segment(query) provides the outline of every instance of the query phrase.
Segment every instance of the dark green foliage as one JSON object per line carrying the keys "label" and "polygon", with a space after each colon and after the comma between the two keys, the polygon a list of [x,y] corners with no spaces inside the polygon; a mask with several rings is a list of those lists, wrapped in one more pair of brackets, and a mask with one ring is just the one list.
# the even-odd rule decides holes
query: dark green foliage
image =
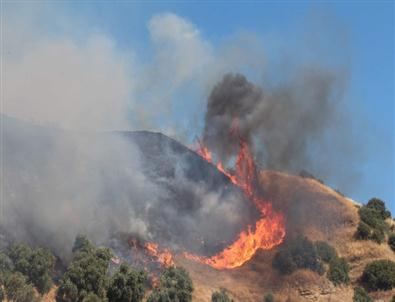
{"label": "dark green foliage", "polygon": [[390,233],[390,234],[388,238],[388,243],[391,249],[395,252],[395,233]]}
{"label": "dark green foliage", "polygon": [[5,295],[4,291],[2,287],[0,287],[0,302],[4,301],[5,297]]}
{"label": "dark green foliage", "polygon": [[377,198],[373,198],[369,200],[366,206],[369,208],[374,210],[378,212],[381,218],[382,219],[384,220],[391,217],[391,213],[386,208],[385,203],[381,200]]}
{"label": "dark green foliage", "polygon": [[170,298],[168,291],[169,290],[159,288],[155,288],[148,298],[147,301],[148,302],[173,302]]}
{"label": "dark green foliage", "polygon": [[264,302],[274,302],[274,296],[270,293],[269,293],[265,295],[263,301]]}
{"label": "dark green foliage", "polygon": [[170,267],[165,269],[160,278],[160,285],[159,289],[155,289],[150,296],[147,301],[150,302],[188,302],[192,301],[192,297],[193,285],[188,273],[185,269],[177,267]]}
{"label": "dark green foliage", "polygon": [[19,272],[15,272],[8,275],[5,281],[4,285],[7,299],[16,302],[31,302],[38,301],[34,289],[32,285],[27,283],[27,280],[25,276]]}
{"label": "dark green foliage", "polygon": [[316,241],[315,244],[315,248],[316,246],[317,253],[321,260],[328,263],[334,258],[337,257],[337,253],[335,249],[327,243],[323,241]]}
{"label": "dark green foliage", "polygon": [[378,229],[374,229],[371,235],[370,239],[376,242],[377,243],[381,244],[384,241],[385,237],[384,233],[383,231]]}
{"label": "dark green foliage", "polygon": [[370,208],[366,206],[362,206],[359,210],[359,216],[360,214],[361,221],[365,222],[367,225],[374,229],[384,230],[386,227],[385,221],[382,218],[380,213],[374,209]]}
{"label": "dark green foliage", "polygon": [[273,267],[280,271],[280,273],[284,274],[288,274],[294,271],[299,268],[305,268],[310,269],[319,273],[323,273],[324,269],[319,257],[314,243],[305,237],[299,237],[295,239],[290,241],[283,246],[276,254],[273,260]]}
{"label": "dark green foliage", "polygon": [[84,235],[79,234],[76,238],[73,245],[72,252],[74,253],[81,250],[90,250],[94,249],[94,247],[87,237]]}
{"label": "dark green foliage", "polygon": [[68,269],[62,278],[56,295],[56,302],[82,302],[89,294],[93,294],[102,300],[106,300],[108,282],[107,271],[111,257],[112,257],[110,250],[105,248],[95,248],[89,241],[87,242],[79,237],[77,237],[76,242],[82,242],[83,244],[75,244],[75,252],[73,260]]}
{"label": "dark green foliage", "polygon": [[114,302],[125,302],[132,301],[136,302],[141,301],[144,296],[145,290],[145,284],[147,280],[146,274],[142,271],[136,271],[132,269],[125,263],[120,266],[118,271],[112,276],[108,290],[107,295],[109,301]]}
{"label": "dark green foliage", "polygon": [[353,302],[373,302],[373,300],[364,289],[360,287],[355,287],[354,290]]}
{"label": "dark green foliage", "polygon": [[8,256],[12,261],[14,265],[14,270],[19,272],[28,277],[28,279],[37,289],[40,294],[44,294],[48,292],[53,284],[51,276],[52,275],[55,263],[55,258],[49,250],[41,248],[30,248],[28,245],[19,244],[11,247],[8,252]]}
{"label": "dark green foliage", "polygon": [[357,230],[355,236],[357,239],[362,240],[368,240],[371,236],[371,230],[369,226],[365,223],[362,221],[360,221],[358,225]]}
{"label": "dark green foliage", "polygon": [[365,267],[361,280],[369,290],[387,290],[392,289],[395,285],[395,262],[388,260],[377,260],[370,263]]}
{"label": "dark green foliage", "polygon": [[329,269],[327,275],[328,279],[334,283],[335,285],[346,284],[350,281],[348,273],[349,271],[349,267],[345,259],[336,257],[330,261],[329,265]]}
{"label": "dark green foliage", "polygon": [[229,297],[225,289],[221,288],[220,291],[216,291],[212,294],[211,301],[214,302],[233,302],[234,300]]}
{"label": "dark green foliage", "polygon": [[[103,302],[103,300],[93,293],[89,293],[83,300],[82,302]],[[133,300],[126,300],[129,301],[135,301]]]}

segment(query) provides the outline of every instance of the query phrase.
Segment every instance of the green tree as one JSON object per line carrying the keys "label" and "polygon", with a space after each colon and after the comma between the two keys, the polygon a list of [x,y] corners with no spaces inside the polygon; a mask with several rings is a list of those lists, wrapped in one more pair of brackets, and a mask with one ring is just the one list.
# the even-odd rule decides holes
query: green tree
{"label": "green tree", "polygon": [[160,279],[160,284],[159,288],[154,290],[149,297],[147,301],[150,302],[188,302],[192,301],[193,284],[191,279],[188,273],[184,268],[171,266],[173,267],[166,268],[162,273]]}
{"label": "green tree", "polygon": [[369,200],[366,206],[371,209],[375,210],[380,216],[383,220],[391,217],[391,213],[386,209],[385,202],[377,198],[373,198]]}
{"label": "green tree", "polygon": [[374,229],[371,235],[370,239],[374,241],[379,244],[380,244],[384,241],[385,237],[384,232],[382,230],[378,229]]}
{"label": "green tree", "polygon": [[328,279],[334,283],[335,285],[346,284],[349,282],[349,267],[345,259],[336,257],[330,261],[329,265],[329,269],[327,275]]}
{"label": "green tree", "polygon": [[219,291],[215,291],[212,295],[211,300],[213,302],[233,302],[234,300],[229,297],[225,289],[223,288],[222,287]]}
{"label": "green tree", "polygon": [[167,289],[155,288],[150,295],[147,300],[147,302],[174,302],[174,301],[170,299],[169,293]]}
{"label": "green tree", "polygon": [[5,281],[4,285],[6,293],[7,299],[14,302],[33,302],[38,301],[36,294],[32,285],[27,283],[27,280],[25,276],[19,272],[15,272],[8,275]]}
{"label": "green tree", "polygon": [[395,252],[395,233],[390,233],[388,239],[388,243],[391,249]]}
{"label": "green tree", "polygon": [[[106,248],[95,248],[90,242],[86,242],[82,245],[75,249],[75,253],[72,261],[68,269],[61,279],[56,296],[56,302],[81,302],[91,293],[99,297],[100,299],[105,300],[107,295],[108,280],[107,271],[111,257],[111,251]],[[82,242],[78,236],[75,242]]]}
{"label": "green tree", "polygon": [[[93,293],[88,293],[90,294],[87,294],[85,298],[84,298],[82,302],[103,302],[103,299],[102,299]],[[134,301],[132,300],[127,300],[130,301]]]}
{"label": "green tree", "polygon": [[72,250],[73,254],[74,253],[81,250],[93,250],[94,248],[94,247],[87,237],[86,235],[79,234],[75,239]]}
{"label": "green tree", "polygon": [[321,262],[314,243],[310,241],[307,237],[301,236],[297,238],[290,241],[283,246],[276,254],[273,260],[273,267],[279,270],[283,274],[288,274],[293,272],[298,268],[308,268],[321,274],[325,271]]}
{"label": "green tree", "polygon": [[9,250],[8,254],[14,265],[14,270],[20,272],[26,276],[27,276],[29,281],[35,286],[40,294],[44,294],[48,292],[52,286],[53,282],[51,276],[53,273],[55,262],[55,258],[49,250],[41,248],[30,248],[29,246],[21,244],[12,246]]}
{"label": "green tree", "polygon": [[328,263],[334,258],[337,257],[337,253],[335,249],[327,243],[323,241],[316,241],[315,244],[315,248],[316,246],[317,253],[321,260]]}
{"label": "green tree", "polygon": [[114,302],[124,302],[133,301],[135,302],[142,301],[145,293],[145,284],[147,280],[147,275],[142,271],[137,271],[132,269],[124,262],[120,267],[118,271],[113,275],[111,279],[107,294],[109,301]]}
{"label": "green tree", "polygon": [[388,260],[377,260],[368,264],[365,268],[362,275],[362,281],[368,289],[373,290],[387,290],[392,289],[395,285],[395,262]]}
{"label": "green tree", "polygon": [[355,236],[357,239],[362,240],[367,240],[370,238],[371,234],[371,230],[370,228],[365,222],[361,221],[362,222],[359,222]]}
{"label": "green tree", "polygon": [[355,287],[354,290],[353,302],[373,302],[373,300],[364,289],[360,287]]}
{"label": "green tree", "polygon": [[264,302],[274,302],[274,298],[273,294],[269,293],[265,295],[263,301]]}

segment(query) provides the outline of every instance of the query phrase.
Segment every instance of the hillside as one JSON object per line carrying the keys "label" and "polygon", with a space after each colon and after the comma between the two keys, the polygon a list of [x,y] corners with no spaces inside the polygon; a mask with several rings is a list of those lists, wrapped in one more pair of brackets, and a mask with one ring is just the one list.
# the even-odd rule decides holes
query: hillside
{"label": "hillside", "polygon": [[[350,275],[351,279],[351,285],[347,286],[334,287],[326,277],[307,270],[300,270],[288,276],[282,277],[270,266],[275,250],[269,251],[259,251],[252,260],[242,267],[237,269],[225,271],[217,271],[208,267],[180,259],[179,260],[190,272],[196,288],[194,296],[196,301],[210,301],[211,293],[222,286],[227,289],[237,301],[260,301],[265,293],[271,292],[275,295],[276,301],[285,301],[288,297],[293,301],[352,301],[353,287],[360,276],[366,263],[376,259],[390,259],[395,261],[395,255],[385,243],[380,245],[370,241],[359,241],[352,239],[359,221],[358,212],[358,206],[352,201],[340,195],[333,190],[313,179],[307,179],[278,172],[266,171],[261,176],[265,189],[276,207],[280,208],[286,214],[288,236],[294,236],[298,234],[304,234],[313,240],[324,240],[333,245],[341,256],[346,258],[351,267]],[[373,294],[377,301],[389,301],[395,293],[395,289],[390,292],[384,292]]]}
{"label": "hillside", "polygon": [[[151,240],[169,245],[176,251],[187,250],[202,254],[212,255],[234,240],[235,236],[249,224],[253,224],[258,215],[255,208],[225,176],[190,149],[163,134],[144,131],[107,133],[101,134],[65,132],[61,130],[35,126],[5,117],[4,142],[1,150],[4,155],[6,193],[6,210],[14,214],[15,220],[9,219],[0,242],[3,247],[6,243],[5,236],[28,238],[28,243],[53,247],[55,253],[63,260],[67,258],[77,227],[90,227],[83,224],[84,215],[75,216],[82,208],[83,198],[100,197],[99,207],[109,207],[93,225],[94,230],[107,227],[109,217],[117,222],[109,224],[112,228],[119,227],[112,233],[106,229],[98,244],[114,246],[114,233],[125,231],[127,225],[122,225],[122,207],[117,209],[116,199],[126,200],[126,209],[139,211],[137,217],[144,223]],[[395,261],[395,255],[385,243],[380,245],[370,241],[358,241],[353,238],[359,220],[357,204],[316,180],[272,171],[264,171],[259,175],[265,197],[273,203],[274,208],[283,213],[286,219],[287,240],[303,233],[311,240],[323,240],[333,245],[341,256],[346,258],[351,267],[351,285],[335,287],[326,277],[307,270],[299,270],[288,276],[281,276],[271,265],[276,249],[267,251],[259,250],[252,259],[239,268],[230,270],[219,270],[176,256],[175,263],[188,269],[195,286],[194,301],[211,301],[212,291],[225,287],[236,301],[261,301],[265,293],[273,293],[278,301],[335,301],[352,301],[353,289],[367,262],[377,259],[390,259]],[[138,168],[143,170],[144,180],[161,192],[158,202],[145,207],[149,199],[136,200],[136,187],[130,188]],[[373,293],[379,301],[389,301],[394,291],[390,292]],[[46,302],[54,301],[54,289],[42,299]],[[89,215],[92,206],[97,207],[96,201],[86,204]],[[75,205],[71,201],[76,195],[83,195]],[[204,238],[206,245],[196,244],[196,239]],[[128,160],[135,155],[138,165]],[[229,200],[233,203],[231,209],[227,208]],[[237,212],[236,220],[229,216]],[[130,258],[130,246],[126,251]],[[137,146],[139,153],[132,150]],[[122,137],[122,145],[117,139]],[[60,193],[66,202],[59,198]],[[97,170],[101,177],[97,179]],[[45,203],[49,197],[51,203]],[[121,249],[116,251],[119,257]],[[116,148],[110,145],[115,142]]]}

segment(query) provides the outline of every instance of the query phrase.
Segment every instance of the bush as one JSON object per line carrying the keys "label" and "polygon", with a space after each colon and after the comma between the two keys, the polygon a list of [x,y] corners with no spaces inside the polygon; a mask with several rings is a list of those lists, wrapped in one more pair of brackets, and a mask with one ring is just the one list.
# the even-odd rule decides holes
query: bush
{"label": "bush", "polygon": [[385,203],[381,200],[377,198],[373,198],[369,200],[366,206],[369,208],[374,210],[378,212],[376,213],[379,213],[381,219],[384,220],[391,217],[391,213],[386,208]]}
{"label": "bush", "polygon": [[217,291],[212,294],[211,301],[214,302],[233,302],[234,300],[230,298],[227,294],[225,288],[224,290],[223,288],[219,290],[221,291]]}
{"label": "bush", "polygon": [[[107,270],[111,257],[112,257],[110,249],[104,248],[95,248],[89,241],[75,249],[75,253],[72,262],[60,282],[56,295],[56,301],[59,302],[81,302],[90,295],[90,297],[93,297],[92,293],[102,300],[106,300],[108,283]],[[81,242],[78,236],[75,243]],[[79,244],[74,244],[75,246]]]}
{"label": "bush", "polygon": [[368,240],[371,236],[371,230],[369,226],[365,223],[362,221],[360,222],[359,222],[355,236],[357,239],[364,240]]}
{"label": "bush", "polygon": [[52,286],[53,282],[51,276],[53,272],[55,263],[55,258],[49,250],[41,248],[30,248],[28,245],[19,244],[11,247],[8,252],[8,256],[12,261],[14,265],[14,270],[19,272],[28,277],[28,279],[37,289],[40,294],[44,294],[48,292]]}
{"label": "bush", "polygon": [[373,302],[373,300],[364,289],[360,287],[355,287],[354,290],[353,302]]}
{"label": "bush", "polygon": [[367,225],[374,229],[385,230],[386,226],[385,222],[382,218],[380,213],[377,210],[370,208],[366,206],[362,206],[359,210],[359,214],[361,219],[361,221],[365,222]]}
{"label": "bush", "polygon": [[265,295],[263,301],[264,302],[274,302],[274,298],[273,294],[269,293]]}
{"label": "bush", "polygon": [[107,292],[107,296],[110,301],[114,302],[133,301],[137,302],[142,300],[144,296],[145,292],[145,284],[147,280],[147,275],[142,271],[136,271],[132,269],[124,262],[120,267],[118,271],[112,276],[109,287]]}
{"label": "bush", "polygon": [[350,281],[348,273],[349,271],[349,267],[345,259],[336,257],[330,261],[329,265],[329,269],[327,275],[328,279],[334,283],[335,285],[346,284]]}
{"label": "bush", "polygon": [[177,267],[170,267],[165,269],[160,278],[160,287],[152,292],[147,301],[148,302],[171,302],[173,301],[188,302],[192,301],[192,297],[193,285],[188,273],[185,269]]}
{"label": "bush", "polygon": [[395,252],[395,233],[391,233],[389,236],[388,240],[388,244],[393,251]]}
{"label": "bush", "polygon": [[5,299],[5,295],[4,291],[2,287],[0,287],[0,302],[4,301]]}
{"label": "bush", "polygon": [[379,244],[380,244],[384,241],[385,237],[384,233],[383,231],[378,229],[374,229],[371,235],[370,239],[374,241]]}
{"label": "bush", "polygon": [[395,285],[395,262],[388,260],[377,260],[368,264],[365,268],[363,272],[361,280],[366,286],[370,290],[376,291],[377,290],[387,290],[392,289]]}
{"label": "bush", "polygon": [[293,240],[292,240],[287,243],[278,251],[274,257],[273,262],[273,267],[279,270],[283,274],[288,274],[294,271],[299,268],[305,268],[310,269],[319,273],[323,273],[324,269],[317,252],[315,245],[308,238],[304,237],[299,237]]}
{"label": "bush", "polygon": [[334,258],[337,257],[337,253],[335,249],[327,243],[323,241],[316,241],[315,244],[315,248],[316,246],[317,253],[321,260],[328,263]]}

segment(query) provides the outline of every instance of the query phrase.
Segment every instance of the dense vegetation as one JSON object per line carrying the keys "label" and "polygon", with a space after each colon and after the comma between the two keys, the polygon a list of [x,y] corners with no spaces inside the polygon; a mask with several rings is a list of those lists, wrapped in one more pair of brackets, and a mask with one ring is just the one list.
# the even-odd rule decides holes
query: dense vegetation
{"label": "dense vegetation", "polygon": [[390,233],[388,237],[388,243],[391,249],[395,252],[395,233]]}
{"label": "dense vegetation", "polygon": [[169,267],[162,272],[160,279],[160,283],[159,287],[154,289],[150,296],[148,298],[147,302],[170,302],[174,301],[181,302],[188,302],[192,301],[192,297],[193,287],[192,281],[188,273],[185,269],[176,267]]}
{"label": "dense vegetation", "polygon": [[233,302],[234,300],[229,297],[225,289],[221,288],[220,291],[216,291],[213,293],[211,298],[212,302]]}
{"label": "dense vegetation", "polygon": [[385,203],[381,200],[376,198],[371,198],[366,205],[362,206],[359,210],[360,222],[357,229],[355,236],[357,239],[364,240],[372,240],[380,244],[385,240],[385,233],[388,232],[389,228],[385,220],[390,217],[391,217],[391,213],[386,209]]}
{"label": "dense vegetation", "polygon": [[350,281],[348,273],[349,273],[349,267],[345,259],[343,258],[335,257],[330,261],[329,265],[329,269],[327,275],[328,279],[332,281],[335,285],[346,284]]}
{"label": "dense vegetation", "polygon": [[368,264],[365,268],[362,275],[361,279],[366,288],[373,291],[378,290],[387,290],[391,289],[395,287],[395,262],[388,260],[377,260]]}
{"label": "dense vegetation", "polygon": [[48,250],[41,248],[32,248],[26,245],[20,244],[10,246],[6,251],[0,252],[0,285],[1,287],[0,298],[20,302],[30,302],[38,300],[36,292],[42,295],[48,292],[53,284],[52,277],[55,261],[55,257]]}
{"label": "dense vegetation", "polygon": [[289,274],[300,268],[306,268],[317,272],[322,275],[325,271],[323,263],[329,263],[329,268],[327,274],[328,279],[336,285],[345,284],[349,283],[349,267],[345,259],[338,257],[336,250],[326,242],[320,241],[313,242],[305,237],[299,237],[284,244],[275,255],[273,261],[273,267],[283,274]]}
{"label": "dense vegetation", "polygon": [[364,289],[360,287],[355,287],[354,290],[353,302],[373,302],[373,300]]}
{"label": "dense vegetation", "polygon": [[316,248],[313,242],[307,238],[301,236],[297,238],[289,241],[282,246],[275,255],[273,261],[273,267],[277,269],[280,273],[285,274],[289,274],[293,272],[298,269],[303,268],[310,269],[317,272],[321,274],[324,272],[324,268],[321,262]]}

